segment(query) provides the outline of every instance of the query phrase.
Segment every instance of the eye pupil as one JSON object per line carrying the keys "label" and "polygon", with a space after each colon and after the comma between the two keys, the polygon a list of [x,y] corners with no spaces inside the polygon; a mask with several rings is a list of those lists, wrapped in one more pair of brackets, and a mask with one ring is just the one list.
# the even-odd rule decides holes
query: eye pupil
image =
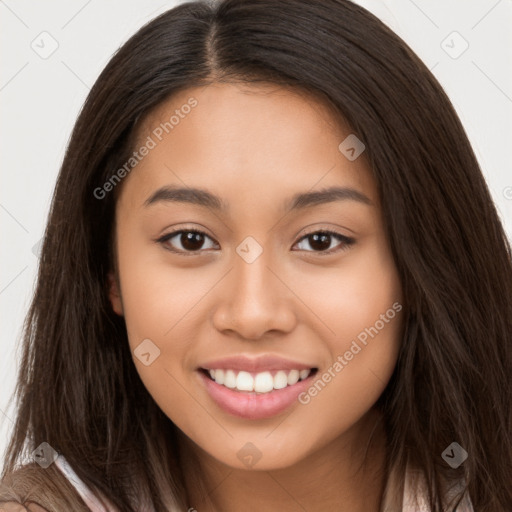
{"label": "eye pupil", "polygon": [[192,251],[200,249],[204,242],[204,237],[201,233],[197,232],[183,232],[181,236],[181,241],[182,245],[186,250],[190,250]]}
{"label": "eye pupil", "polygon": [[331,235],[322,233],[316,233],[311,235],[310,236],[310,243],[311,247],[317,250],[321,251],[329,248]]}
{"label": "eye pupil", "polygon": [[[320,253],[331,254],[342,250],[351,246],[356,241],[337,233],[323,230],[304,235],[299,243],[299,249],[311,253]],[[192,230],[178,230],[162,237],[157,241],[163,245],[174,247],[174,244],[181,245],[181,248],[169,249],[171,251],[184,254],[189,253],[194,253],[199,254],[204,253],[203,247],[206,241],[206,238],[210,238],[207,234],[200,231]],[[340,241],[339,247],[336,251],[331,250],[331,243],[333,238]],[[306,247],[300,248],[300,245],[305,243],[307,239]],[[306,249],[308,244],[311,250]],[[174,238],[175,242],[171,242]]]}

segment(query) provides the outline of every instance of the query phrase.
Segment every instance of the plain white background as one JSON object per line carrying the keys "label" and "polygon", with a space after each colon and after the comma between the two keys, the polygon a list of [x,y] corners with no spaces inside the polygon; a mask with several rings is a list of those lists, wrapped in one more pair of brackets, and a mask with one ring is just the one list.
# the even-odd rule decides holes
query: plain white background
{"label": "plain white background", "polygon": [[[0,72],[0,104],[2,120],[0,127],[1,172],[0,205],[1,244],[0,249],[0,347],[0,458],[5,449],[15,409],[6,405],[13,390],[20,353],[18,349],[23,321],[33,290],[38,263],[37,246],[43,232],[54,185],[68,139],[80,108],[91,86],[116,49],[141,26],[159,14],[181,2],[156,0],[112,0],[107,3],[96,0],[51,0],[44,2],[25,0],[0,0],[0,42],[2,66]],[[357,0],[376,14],[405,40],[435,74],[455,106],[474,148],[510,238],[512,239],[512,165],[510,151],[512,128],[512,76],[510,67],[512,54],[512,0],[389,0]]]}

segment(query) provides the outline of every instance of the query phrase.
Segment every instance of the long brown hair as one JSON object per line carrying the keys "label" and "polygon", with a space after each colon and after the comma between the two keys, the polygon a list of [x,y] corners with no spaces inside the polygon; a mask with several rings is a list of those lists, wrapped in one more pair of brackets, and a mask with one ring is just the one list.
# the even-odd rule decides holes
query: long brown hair
{"label": "long brown hair", "polygon": [[[347,0],[228,0],[220,2],[189,2],[171,9],[144,26],[115,54],[91,90],[73,130],[58,179],[42,247],[36,292],[25,322],[22,359],[16,389],[18,412],[2,475],[3,483],[38,445],[45,441],[65,457],[81,479],[124,511],[134,512],[141,497],[152,500],[156,511],[187,509],[177,429],[156,405],[139,378],[129,348],[124,321],[112,311],[107,294],[107,274],[113,267],[112,239],[116,193],[98,200],[93,191],[109,180],[131,155],[138,122],[168,97],[181,89],[222,81],[269,82],[313,93],[341,115],[366,144],[365,156],[378,186],[385,224],[404,293],[404,335],[395,371],[379,402],[389,442],[388,466],[403,476],[408,463],[425,474],[432,511],[442,512],[444,483],[464,479],[476,512],[506,512],[512,503],[512,387],[512,268],[510,247],[470,143],[450,101],[436,79],[409,47],[372,14]],[[467,451],[468,459],[455,470],[448,466],[440,454],[454,441]],[[49,510],[64,510],[73,500],[64,487]]]}

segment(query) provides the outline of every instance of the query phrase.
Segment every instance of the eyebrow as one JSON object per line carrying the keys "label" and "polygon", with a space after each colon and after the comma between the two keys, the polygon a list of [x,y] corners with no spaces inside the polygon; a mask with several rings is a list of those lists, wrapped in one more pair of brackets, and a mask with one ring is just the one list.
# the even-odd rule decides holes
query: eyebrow
{"label": "eyebrow", "polygon": [[[144,203],[145,207],[161,202],[175,202],[192,204],[206,207],[219,212],[227,212],[229,208],[228,204],[219,197],[204,189],[188,187],[164,186],[153,193]],[[355,201],[368,205],[373,205],[372,201],[365,195],[359,191],[355,189],[347,187],[340,187],[334,186],[317,191],[294,194],[283,206],[285,210],[295,211],[304,209],[308,207],[332,202],[348,200]]]}

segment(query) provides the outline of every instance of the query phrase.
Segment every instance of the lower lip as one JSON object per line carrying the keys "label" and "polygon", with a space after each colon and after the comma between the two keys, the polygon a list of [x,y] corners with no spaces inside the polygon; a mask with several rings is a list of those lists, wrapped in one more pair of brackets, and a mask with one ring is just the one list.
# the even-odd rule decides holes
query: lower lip
{"label": "lower lip", "polygon": [[198,372],[210,396],[217,404],[221,408],[225,411],[235,416],[251,420],[270,418],[288,409],[294,402],[298,402],[297,397],[310,386],[312,379],[315,374],[311,374],[305,379],[285,388],[261,394],[257,394],[253,392],[236,391],[218,384],[207,376],[204,372],[199,370]]}

